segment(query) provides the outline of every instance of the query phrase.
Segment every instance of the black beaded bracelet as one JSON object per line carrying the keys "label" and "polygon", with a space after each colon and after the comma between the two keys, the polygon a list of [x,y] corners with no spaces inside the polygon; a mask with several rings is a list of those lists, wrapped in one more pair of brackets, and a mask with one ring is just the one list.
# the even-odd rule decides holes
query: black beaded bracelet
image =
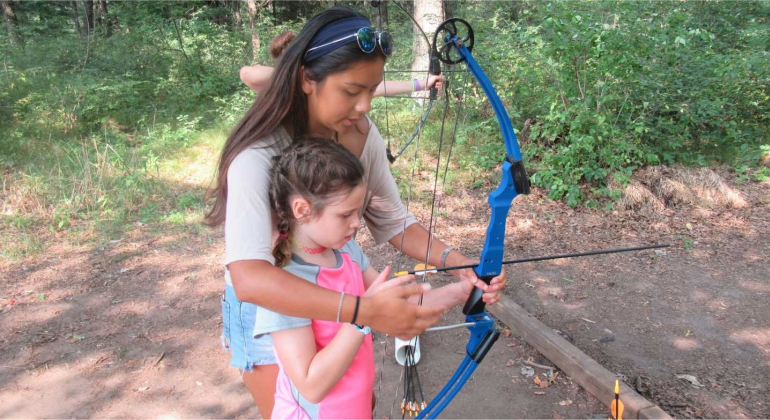
{"label": "black beaded bracelet", "polygon": [[352,319],[350,323],[355,325],[356,323],[358,313],[360,302],[360,296],[356,296],[356,299],[354,311]]}

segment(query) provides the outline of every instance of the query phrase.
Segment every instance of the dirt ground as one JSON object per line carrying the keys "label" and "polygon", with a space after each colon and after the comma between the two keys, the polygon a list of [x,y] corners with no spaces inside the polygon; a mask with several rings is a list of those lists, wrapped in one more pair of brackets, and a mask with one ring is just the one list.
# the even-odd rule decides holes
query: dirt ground
{"label": "dirt ground", "polygon": [[[509,266],[510,283],[506,294],[669,413],[682,418],[770,418],[770,310],[768,195],[768,183],[736,184],[728,179],[727,186],[744,200],[744,205],[689,203],[620,211],[572,210],[537,193],[516,199],[508,223],[507,257],[512,258],[669,242],[671,249]],[[0,417],[29,418],[258,418],[258,413],[220,344],[222,275],[222,237],[218,232],[158,234],[143,225],[97,248],[67,249],[54,244],[43,258],[0,267]],[[442,415],[448,418],[607,418],[606,408],[563,374],[543,390],[519,372],[525,359],[551,364],[514,335],[501,337],[464,390]],[[437,233],[469,255],[478,253],[487,220],[485,193],[467,192],[445,200],[448,218],[442,218]],[[466,330],[426,334],[422,339],[421,380],[428,399],[446,381],[462,357]],[[398,417],[392,409],[400,373],[392,356],[393,342],[375,334],[376,362],[383,375],[375,385],[379,401],[375,418]],[[375,246],[365,230],[359,238],[376,268],[397,262],[397,254],[390,245]],[[446,315],[446,323],[460,322],[459,309]],[[675,375],[691,375],[696,385]],[[419,218],[425,211],[414,207]],[[434,283],[448,281],[436,276]]]}

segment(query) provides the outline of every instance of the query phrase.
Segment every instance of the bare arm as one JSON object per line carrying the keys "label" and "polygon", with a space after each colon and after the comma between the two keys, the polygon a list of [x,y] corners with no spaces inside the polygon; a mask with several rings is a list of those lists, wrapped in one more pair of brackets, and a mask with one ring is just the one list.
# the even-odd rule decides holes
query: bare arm
{"label": "bare arm", "polygon": [[259,93],[272,76],[273,71],[272,67],[257,65],[245,66],[240,69],[240,77],[243,83],[253,90],[255,93]]}
{"label": "bare arm", "polygon": [[[239,300],[252,303],[282,314],[312,319],[335,321],[340,294],[311,283],[263,260],[241,260],[228,264],[236,295]],[[420,334],[427,328],[438,322],[443,311],[439,308],[419,307],[410,303],[406,299],[424,292],[423,286],[415,283],[391,288],[370,297],[361,298],[357,322],[387,334],[407,338]],[[345,296],[341,316],[341,322],[351,322],[356,300],[350,296]]]}
{"label": "bare arm", "polygon": [[278,356],[282,362],[286,373],[303,397],[312,403],[316,404],[323,400],[344,375],[352,362],[365,336],[352,325],[343,325],[329,344],[320,351],[316,351],[316,345],[313,331],[311,326],[278,331],[271,333]]}
{"label": "bare arm", "polygon": [[[439,288],[426,291],[423,295],[422,305],[427,307],[442,308],[446,309],[460,304],[466,301],[473,287],[469,282],[458,282],[443,286]],[[367,288],[377,279],[380,274],[374,268],[370,267],[363,273],[364,284]],[[419,303],[419,296],[413,296],[408,300],[415,304]]]}
{"label": "bare arm", "polygon": [[[329,344],[318,352],[311,326],[279,331],[271,333],[279,356],[290,379],[305,398],[314,403],[320,402],[344,375],[352,362],[365,336],[352,325],[348,324],[341,327]],[[381,274],[370,267],[363,274],[366,291],[363,298],[374,296],[387,290],[401,287],[411,280],[413,276],[404,276],[385,282],[391,271],[386,267]]]}
{"label": "bare arm", "polygon": [[[270,66],[254,65],[252,66],[245,66],[240,69],[240,77],[243,83],[253,90],[255,93],[259,93],[269,81],[274,69]],[[411,79],[410,81],[382,81],[375,91],[374,96],[378,97],[383,96],[396,96],[414,92],[414,83]],[[435,84],[443,82],[444,76],[430,75],[425,86],[425,80],[417,80],[420,85],[420,90],[427,90]]]}
{"label": "bare arm", "polygon": [[430,75],[427,79],[423,77],[418,79],[419,89],[415,85],[414,80],[404,81],[384,81],[379,84],[374,93],[375,97],[404,95],[405,94],[410,94],[415,91],[427,91],[433,86],[440,87],[445,78],[443,75]]}
{"label": "bare arm", "polygon": [[[415,223],[409,226],[403,233],[397,235],[389,240],[392,245],[407,255],[419,261],[425,261],[428,246],[429,232],[419,224]],[[488,304],[496,303],[500,298],[501,291],[507,283],[506,272],[502,271],[501,275],[492,279],[489,285],[479,280],[471,268],[449,272],[461,280],[466,281],[484,291],[483,300]],[[433,237],[428,261],[428,265],[441,266],[441,255],[448,246],[438,238]],[[459,251],[453,250],[447,255],[446,266],[452,266],[473,264],[478,261],[463,256]],[[402,250],[402,235],[405,235]]]}

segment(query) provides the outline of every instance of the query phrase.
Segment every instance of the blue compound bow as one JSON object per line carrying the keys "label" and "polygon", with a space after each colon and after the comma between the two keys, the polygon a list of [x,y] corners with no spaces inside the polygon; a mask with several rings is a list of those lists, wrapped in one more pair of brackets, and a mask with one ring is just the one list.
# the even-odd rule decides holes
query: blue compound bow
{"label": "blue compound bow", "polygon": [[[433,40],[432,53],[444,63],[452,65],[465,62],[491,103],[501,130],[507,157],[502,164],[502,178],[500,184],[488,197],[491,215],[479,263],[474,269],[478,277],[487,284],[502,272],[506,221],[513,199],[520,194],[529,194],[530,184],[523,163],[519,145],[507,112],[492,84],[471,53],[474,43],[474,33],[469,23],[459,18],[452,18],[443,22],[437,29]],[[422,410],[417,418],[434,418],[440,414],[462,388],[498,338],[500,333],[494,327],[494,320],[486,313],[481,290],[476,287],[470,296],[463,309],[471,335],[466,348],[466,355],[449,381],[430,403]]]}

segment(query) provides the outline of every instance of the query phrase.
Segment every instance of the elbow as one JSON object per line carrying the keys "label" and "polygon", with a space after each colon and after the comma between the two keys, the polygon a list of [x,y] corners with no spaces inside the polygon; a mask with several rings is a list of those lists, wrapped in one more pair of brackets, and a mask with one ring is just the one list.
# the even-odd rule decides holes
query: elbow
{"label": "elbow", "polygon": [[244,84],[249,85],[248,80],[249,70],[249,66],[245,66],[240,69],[239,74],[241,80]]}
{"label": "elbow", "polygon": [[245,66],[240,69],[239,74],[241,81],[248,87],[256,93],[258,93],[262,86],[254,80],[254,75],[252,74],[253,70],[250,66]]}
{"label": "elbow", "polygon": [[328,390],[319,390],[318,387],[313,387],[307,386],[304,388],[314,388],[312,389],[307,389],[303,390],[298,388],[298,390],[303,397],[311,404],[317,404],[321,403],[328,393]]}
{"label": "elbow", "polygon": [[[259,301],[263,294],[258,289],[261,284],[259,281],[254,281],[258,274],[265,271],[264,267],[260,261],[237,261],[228,265],[231,280],[236,297],[239,301],[253,303],[257,305],[262,305]],[[265,262],[263,263],[269,265],[269,263]]]}

